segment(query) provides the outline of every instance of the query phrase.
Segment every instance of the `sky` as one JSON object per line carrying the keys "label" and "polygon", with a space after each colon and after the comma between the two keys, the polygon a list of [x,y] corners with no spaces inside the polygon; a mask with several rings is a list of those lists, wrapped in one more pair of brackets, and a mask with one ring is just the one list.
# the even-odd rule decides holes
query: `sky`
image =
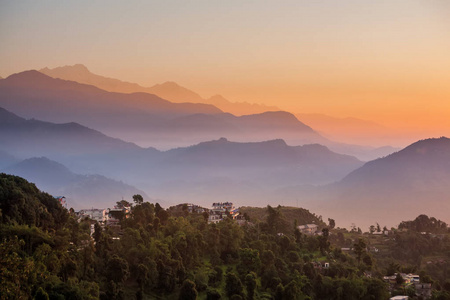
{"label": "sky", "polygon": [[298,113],[320,113],[340,117],[359,117],[398,127],[429,128],[443,135],[450,135],[450,2],[445,0],[418,1],[414,0],[364,1],[360,0],[322,1],[299,0],[293,1],[187,1],[0,1],[0,77],[30,69],[51,68],[82,63],[94,73],[148,86],[167,81],[173,81],[195,91],[206,98],[219,93],[231,101],[243,101],[273,105]]}

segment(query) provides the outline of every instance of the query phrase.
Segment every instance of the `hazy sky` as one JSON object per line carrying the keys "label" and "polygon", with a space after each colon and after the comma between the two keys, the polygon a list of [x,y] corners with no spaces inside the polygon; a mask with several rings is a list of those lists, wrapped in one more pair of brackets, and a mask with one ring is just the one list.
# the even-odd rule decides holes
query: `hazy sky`
{"label": "hazy sky", "polygon": [[4,77],[27,69],[37,69],[82,63],[95,73],[148,86],[166,81],[174,81],[195,91],[205,98],[218,93],[233,101],[246,101],[273,105],[299,112],[316,112],[339,116],[355,116],[392,124],[398,119],[401,126],[413,123],[420,127],[436,126],[446,130],[450,129],[450,1],[400,1],[355,1],[241,1],[79,1],[0,1],[0,76]]}

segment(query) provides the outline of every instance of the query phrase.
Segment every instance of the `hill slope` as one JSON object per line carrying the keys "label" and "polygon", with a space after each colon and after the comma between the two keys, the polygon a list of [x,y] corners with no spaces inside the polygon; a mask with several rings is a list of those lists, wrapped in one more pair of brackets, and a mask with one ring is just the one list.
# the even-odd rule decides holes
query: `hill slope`
{"label": "hill slope", "polygon": [[31,182],[35,183],[39,188],[53,195],[65,195],[68,207],[73,207],[79,209],[93,206],[106,208],[123,198],[130,200],[134,194],[140,194],[148,199],[144,192],[122,182],[116,181],[100,175],[79,175],[72,172],[63,165],[43,157],[39,158],[31,158],[18,163],[1,171],[6,173],[16,175],[24,178]]}
{"label": "hill slope", "polygon": [[[298,208],[292,207],[282,206],[279,208],[281,213],[293,228],[296,220],[298,225],[311,224],[316,224],[324,228],[326,225],[316,214],[312,213],[308,210],[303,208]],[[251,221],[255,221],[257,220],[262,221],[266,221],[268,214],[267,208],[259,207],[250,207],[247,206],[239,208],[241,214],[247,213]]]}
{"label": "hill slope", "polygon": [[[231,142],[224,138],[208,142],[204,142],[191,147],[179,148],[164,152],[153,149],[144,149],[132,144],[108,137],[99,132],[74,123],[64,124],[57,124],[35,120],[26,120],[5,110],[0,110],[3,122],[0,121],[0,139],[8,141],[0,145],[0,150],[15,154],[20,159],[43,156],[62,163],[78,174],[100,174],[116,180],[121,180],[138,187],[154,197],[174,203],[201,200],[203,205],[210,205],[211,199],[219,197],[224,201],[238,199],[242,199],[242,204],[253,205],[267,192],[282,187],[299,184],[323,184],[337,181],[363,164],[355,158],[335,153],[321,145],[289,146],[282,140],[248,143]],[[269,117],[276,119],[277,113],[273,115]]]}
{"label": "hill slope", "polygon": [[446,222],[450,221],[448,212],[450,209],[450,139],[442,137],[419,141],[391,155],[367,163],[350,173],[338,183],[314,189],[299,188],[290,190],[284,190],[285,195],[289,195],[292,203],[296,197],[310,200],[308,208],[313,209],[323,214],[335,216],[337,220],[346,220],[338,226],[350,226],[351,222],[365,228],[377,222],[391,226],[397,225],[402,220],[411,219],[420,214],[432,215]]}
{"label": "hill slope", "polygon": [[19,158],[26,158],[32,156],[43,156],[60,157],[65,156],[103,154],[122,152],[135,151],[142,149],[134,144],[125,142],[121,140],[109,137],[95,130],[83,126],[77,123],[73,123],[57,124],[49,122],[45,122],[33,119],[29,120],[22,118],[7,110],[0,107],[0,138],[3,142],[0,146],[1,149],[9,153],[13,153]]}

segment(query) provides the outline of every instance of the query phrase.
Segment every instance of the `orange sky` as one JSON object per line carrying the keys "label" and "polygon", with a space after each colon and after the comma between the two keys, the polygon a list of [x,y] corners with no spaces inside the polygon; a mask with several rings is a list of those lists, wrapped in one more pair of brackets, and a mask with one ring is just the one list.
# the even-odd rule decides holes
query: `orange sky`
{"label": "orange sky", "polygon": [[0,77],[28,69],[36,69],[82,63],[95,73],[149,86],[166,81],[174,81],[195,91],[204,97],[220,94],[232,101],[246,101],[278,106],[295,112],[320,113],[341,117],[350,116],[371,120],[397,127],[433,128],[435,134],[450,135],[450,5],[448,1],[348,1],[240,1],[130,1],[125,2],[93,1],[1,1],[0,7]]}

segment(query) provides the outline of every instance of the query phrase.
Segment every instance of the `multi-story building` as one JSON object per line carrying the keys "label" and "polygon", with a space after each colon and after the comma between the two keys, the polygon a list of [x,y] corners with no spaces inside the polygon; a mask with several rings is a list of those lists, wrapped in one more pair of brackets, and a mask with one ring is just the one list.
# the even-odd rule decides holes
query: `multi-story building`
{"label": "multi-story building", "polygon": [[222,221],[225,217],[229,216],[233,219],[238,219],[240,214],[238,207],[237,210],[232,202],[218,202],[212,204],[212,208],[209,212],[209,217],[208,222],[211,223],[216,223]]}
{"label": "multi-story building", "polygon": [[78,214],[78,215],[80,218],[87,217],[100,223],[105,223],[108,219],[108,213],[106,209],[97,209],[93,208],[91,209],[84,209],[79,211]]}

